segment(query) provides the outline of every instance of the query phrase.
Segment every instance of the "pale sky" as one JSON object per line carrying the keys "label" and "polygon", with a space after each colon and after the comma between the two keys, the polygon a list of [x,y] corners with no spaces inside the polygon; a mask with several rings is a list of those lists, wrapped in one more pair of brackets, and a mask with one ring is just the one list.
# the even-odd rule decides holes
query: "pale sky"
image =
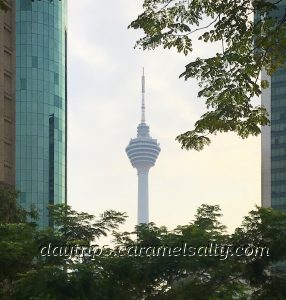
{"label": "pale sky", "polygon": [[141,83],[142,66],[145,66],[146,84],[146,118],[153,138],[157,138],[162,149],[156,164],[149,172],[149,196],[150,220],[159,225],[166,225],[169,229],[186,224],[192,220],[198,206],[204,203],[211,204],[219,204],[224,215],[223,221],[231,231],[241,224],[242,218],[260,202],[260,137],[254,137],[244,140],[232,134],[221,134],[214,137],[211,145],[201,152],[181,150],[180,145],[175,139],[177,135],[193,128],[195,122],[205,110],[201,99],[197,99],[198,85],[195,80],[185,82],[178,78],[185,65],[197,56],[208,56],[213,54],[216,48],[194,42],[194,52],[187,57],[170,50],[144,51],[132,48],[142,33],[127,29],[128,24],[141,12],[142,1],[126,0],[80,0],[69,0],[68,61],[68,203],[75,209],[93,214],[98,214],[109,208],[127,213],[129,217],[123,230],[132,230],[137,220],[137,176],[124,151],[130,139],[136,137],[136,129],[140,119]]}

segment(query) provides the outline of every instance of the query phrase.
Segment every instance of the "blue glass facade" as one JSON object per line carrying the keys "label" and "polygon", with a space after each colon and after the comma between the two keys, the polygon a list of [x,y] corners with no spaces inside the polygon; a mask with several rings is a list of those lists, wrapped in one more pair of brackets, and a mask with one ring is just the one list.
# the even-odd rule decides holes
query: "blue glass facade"
{"label": "blue glass facade", "polygon": [[271,150],[271,207],[282,210],[286,210],[286,74],[285,70],[281,69],[274,74],[271,78]]}
{"label": "blue glass facade", "polygon": [[43,1],[16,0],[16,188],[22,192],[19,201],[24,208],[29,209],[32,203],[39,212],[39,226],[44,227],[49,226],[49,218],[47,208],[48,204],[66,203],[66,162],[67,128],[67,35],[66,31],[67,21],[67,0],[56,1],[42,0]]}
{"label": "blue glass facade", "polygon": [[[286,71],[284,68],[279,70],[271,76],[271,207],[281,210],[286,210]],[[278,4],[279,9],[272,12],[273,16],[282,19],[285,13],[286,8],[285,1],[283,1]]]}

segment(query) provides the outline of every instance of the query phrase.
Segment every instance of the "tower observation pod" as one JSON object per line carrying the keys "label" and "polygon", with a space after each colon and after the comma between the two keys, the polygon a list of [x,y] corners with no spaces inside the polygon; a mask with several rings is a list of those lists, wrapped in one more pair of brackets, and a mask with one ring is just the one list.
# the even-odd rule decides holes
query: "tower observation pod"
{"label": "tower observation pod", "polygon": [[138,181],[138,224],[143,223],[149,223],[149,208],[148,177],[149,169],[154,166],[157,158],[161,150],[157,141],[150,136],[150,132],[149,127],[146,123],[145,118],[145,81],[144,70],[143,68],[142,85],[142,94],[141,117],[141,121],[137,128],[137,137],[131,140],[126,148],[126,152],[129,159],[133,167],[137,169]]}

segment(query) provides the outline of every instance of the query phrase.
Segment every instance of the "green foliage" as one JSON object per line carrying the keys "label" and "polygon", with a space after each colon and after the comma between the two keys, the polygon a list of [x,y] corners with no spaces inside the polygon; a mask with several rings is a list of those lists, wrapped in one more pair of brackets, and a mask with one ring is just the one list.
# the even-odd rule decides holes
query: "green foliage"
{"label": "green foliage", "polygon": [[162,46],[169,49],[174,48],[180,53],[187,55],[193,51],[193,36],[207,44],[216,43],[221,43],[221,52],[206,59],[198,58],[186,65],[185,70],[180,76],[186,80],[190,78],[196,78],[201,88],[197,96],[204,99],[208,110],[195,124],[194,129],[181,134],[176,138],[181,144],[182,148],[200,151],[211,141],[208,135],[214,135],[220,132],[235,132],[242,138],[260,134],[260,125],[269,125],[268,114],[264,107],[258,106],[253,106],[251,99],[261,94],[261,89],[268,88],[268,82],[259,78],[261,69],[265,69],[269,75],[273,74],[276,70],[284,66],[286,58],[286,33],[285,10],[278,17],[273,15],[282,1],[248,0],[240,0],[236,1],[228,0],[144,0],[142,13],[130,24],[129,28],[144,30],[144,36],[136,42],[136,46],[146,50],[150,50]]}
{"label": "green foliage", "polygon": [[[53,226],[42,231],[37,226],[22,219],[22,222],[10,223],[5,219],[0,225],[0,299],[9,300],[85,300],[113,300],[132,299],[165,300],[198,299],[203,300],[232,299],[285,299],[285,273],[278,272],[277,267],[285,260],[286,246],[286,213],[266,209],[258,208],[245,217],[243,224],[231,235],[226,232],[226,227],[220,222],[221,212],[218,206],[204,205],[198,208],[195,218],[189,224],[177,227],[172,231],[163,226],[159,227],[153,223],[137,225],[133,232],[119,232],[118,227],[126,218],[125,214],[108,211],[98,217],[89,214],[76,211],[65,205],[50,206]],[[271,256],[231,256],[220,253],[216,256],[206,255],[205,248],[212,243],[218,245],[247,245],[269,247]],[[106,246],[100,255],[88,255],[88,252],[75,255],[59,255],[52,252],[43,256],[42,249],[50,245],[58,247],[95,246],[101,236],[107,236],[111,232],[114,240],[112,245]],[[6,189],[1,201],[16,201],[17,193],[12,190],[8,193]],[[186,252],[182,252],[185,246],[203,250],[193,256],[191,248],[185,248]],[[18,214],[17,206],[14,202],[14,215]],[[8,220],[18,220],[12,217]]]}
{"label": "green foliage", "polygon": [[45,230],[37,230],[36,239],[37,251],[35,267],[21,275],[15,283],[14,293],[13,295],[14,299],[51,299],[93,299],[93,290],[97,280],[100,280],[103,271],[100,257],[95,263],[91,263],[91,258],[82,254],[78,256],[63,256],[50,254],[50,256],[42,257],[40,251],[43,246],[48,246],[49,244],[67,249],[74,249],[78,246],[82,247],[86,247],[90,246],[101,237],[107,235],[107,233],[117,229],[119,225],[125,221],[127,215],[110,210],[100,215],[99,218],[89,214],[72,210],[70,206],[64,205],[49,206],[53,226]]}
{"label": "green foliage", "polygon": [[35,223],[26,220],[29,219],[35,219],[37,215],[34,209],[29,212],[26,211],[17,204],[17,197],[20,194],[11,187],[4,185],[0,185],[0,299],[10,299],[13,288],[13,281],[17,278],[19,273],[24,272],[29,270],[33,264],[33,260],[37,253],[37,249],[34,241],[35,235]]}
{"label": "green foliage", "polygon": [[285,281],[286,279],[286,268],[285,264],[286,254],[286,213],[268,208],[257,208],[258,209],[250,212],[248,216],[244,218],[242,226],[236,229],[236,230],[232,237],[232,242],[238,244],[244,243],[251,245],[259,245],[263,248],[266,247],[270,249],[270,255],[261,257],[259,255],[246,257],[244,259],[245,266],[244,269],[243,278],[249,281],[255,292],[254,292],[251,299],[285,299],[286,291]]}
{"label": "green foliage", "polygon": [[19,192],[15,190],[11,187],[6,185],[0,185],[0,223],[21,223],[26,222],[27,218],[30,217],[30,219],[37,219],[37,213],[34,207],[32,206],[31,205],[31,210],[28,212],[23,209],[16,201],[18,196],[19,196]]}
{"label": "green foliage", "polygon": [[93,215],[88,214],[83,212],[79,213],[76,211],[71,209],[71,207],[67,205],[55,205],[50,207],[50,213],[51,219],[55,227],[54,231],[57,235],[61,236],[64,241],[79,241],[81,240],[90,242],[101,236],[106,236],[108,232],[114,229],[117,229],[119,224],[123,223],[127,215],[120,213],[116,212],[112,210],[107,211],[100,215],[100,218],[98,219]]}
{"label": "green foliage", "polygon": [[4,0],[0,0],[0,9],[6,11],[7,11],[8,7],[5,1]]}

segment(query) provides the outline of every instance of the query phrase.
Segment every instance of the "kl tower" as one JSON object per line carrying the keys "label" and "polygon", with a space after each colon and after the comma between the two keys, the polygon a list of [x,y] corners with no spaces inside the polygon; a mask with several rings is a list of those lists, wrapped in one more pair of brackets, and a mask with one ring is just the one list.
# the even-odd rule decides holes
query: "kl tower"
{"label": "kl tower", "polygon": [[145,81],[144,70],[143,68],[142,85],[142,94],[141,117],[141,121],[137,128],[137,138],[131,139],[126,149],[127,155],[133,167],[137,169],[138,181],[138,224],[143,223],[149,223],[149,211],[148,178],[149,169],[154,166],[157,158],[161,150],[157,141],[151,137],[149,131],[149,127],[146,123],[145,118]]}

